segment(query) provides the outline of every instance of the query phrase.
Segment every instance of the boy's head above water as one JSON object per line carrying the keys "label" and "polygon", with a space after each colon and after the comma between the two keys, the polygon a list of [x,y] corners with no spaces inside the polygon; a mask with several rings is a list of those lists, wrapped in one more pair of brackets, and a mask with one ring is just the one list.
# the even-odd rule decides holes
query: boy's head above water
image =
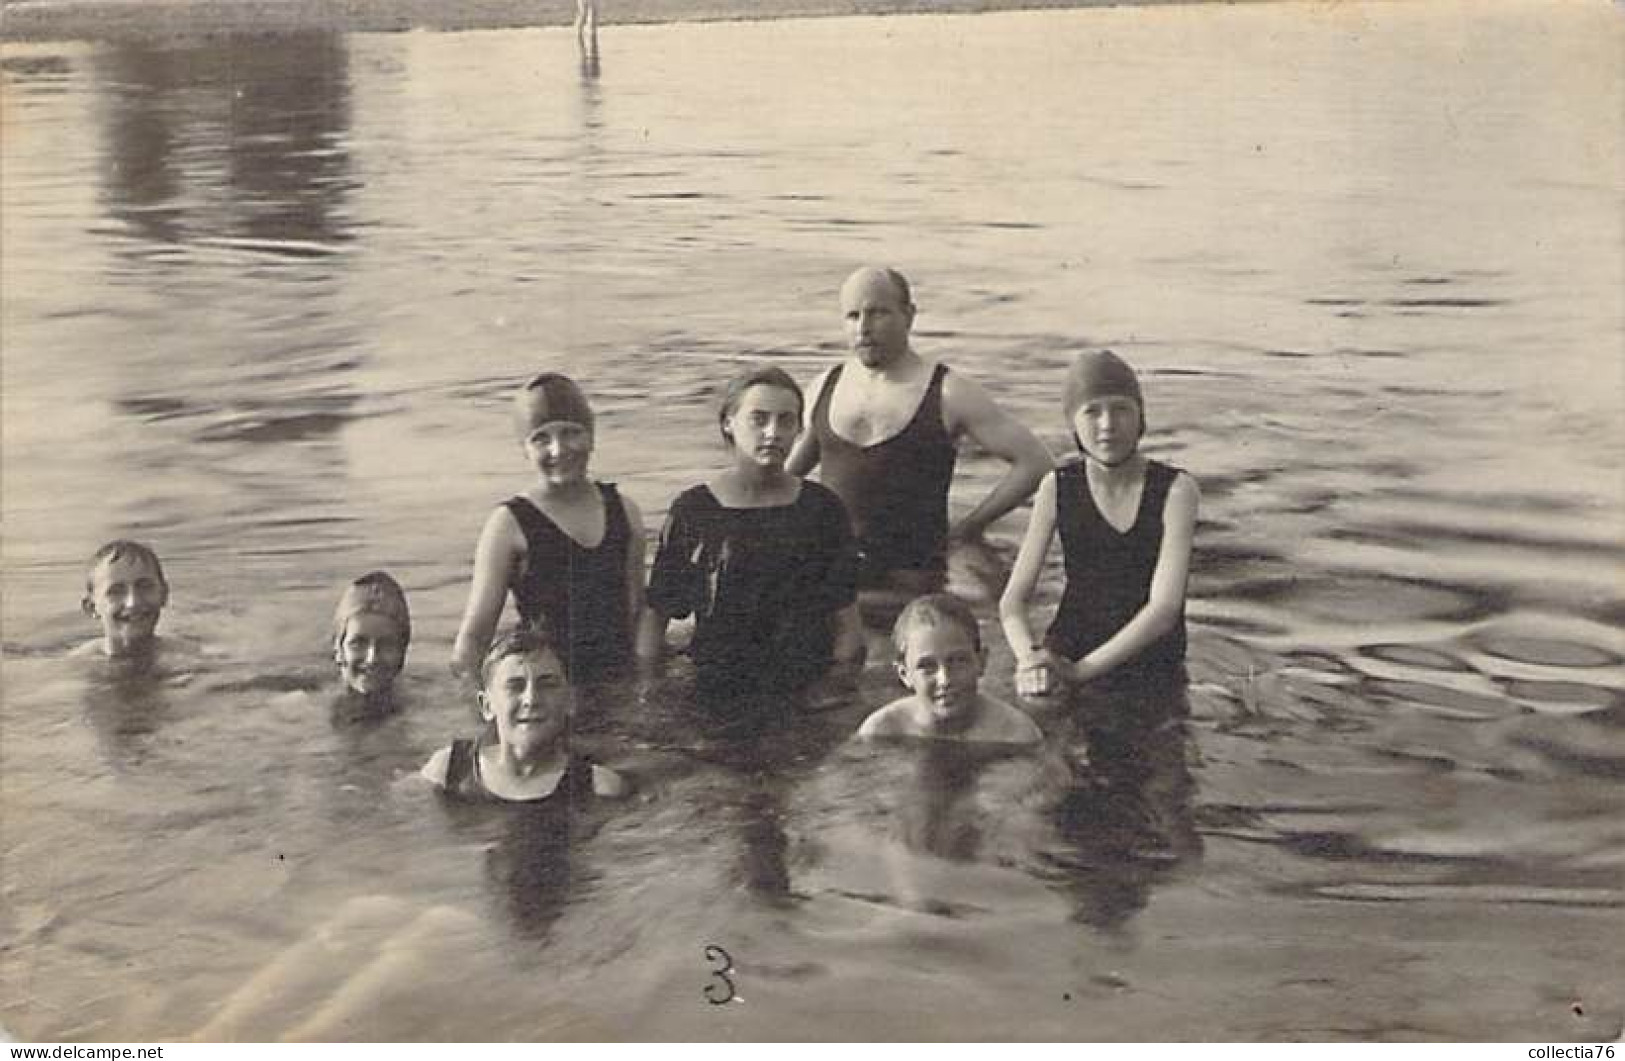
{"label": "boy's head above water", "polygon": [[571,715],[572,698],[560,658],[542,632],[526,627],[498,637],[487,653],[481,666],[481,688],[478,699],[481,717],[495,727],[500,744],[519,753],[548,748],[566,736]]}
{"label": "boy's head above water", "polygon": [[978,624],[967,603],[950,594],[940,593],[916,598],[903,609],[894,625],[893,636],[898,677],[913,694],[919,722],[946,735],[968,726],[974,721],[980,701],[979,682],[985,663]]}
{"label": "boy's head above water", "polygon": [[335,610],[333,626],[334,657],[346,688],[359,696],[374,698],[387,694],[404,665],[411,634],[410,615],[404,591],[393,577],[382,571],[374,571],[362,576],[347,586]]}
{"label": "boy's head above water", "polygon": [[169,587],[158,557],[149,546],[127,540],[115,540],[104,545],[92,556],[87,573],[86,588],[81,604],[85,613],[100,620],[103,629],[102,648],[107,655],[118,657],[136,655],[149,650],[154,642],[157,623],[169,597]]}

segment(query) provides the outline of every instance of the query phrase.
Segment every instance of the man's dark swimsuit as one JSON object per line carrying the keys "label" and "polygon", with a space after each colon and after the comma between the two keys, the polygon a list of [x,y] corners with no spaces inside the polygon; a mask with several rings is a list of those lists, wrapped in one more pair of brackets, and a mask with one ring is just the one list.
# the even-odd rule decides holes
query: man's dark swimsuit
{"label": "man's dark swimsuit", "polygon": [[899,433],[870,446],[858,446],[839,436],[830,424],[829,405],[844,366],[837,365],[828,375],[814,405],[811,426],[820,446],[821,481],[841,498],[852,521],[860,553],[860,586],[880,586],[893,571],[911,571],[940,579],[947,566],[948,500],[957,454],[955,445],[943,422],[942,389],[948,368],[938,363],[913,417]]}

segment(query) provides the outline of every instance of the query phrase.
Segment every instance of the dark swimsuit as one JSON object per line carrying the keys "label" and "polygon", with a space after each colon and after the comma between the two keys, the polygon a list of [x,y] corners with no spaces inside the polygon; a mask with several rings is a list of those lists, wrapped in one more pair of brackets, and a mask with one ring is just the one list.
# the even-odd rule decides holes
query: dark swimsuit
{"label": "dark swimsuit", "polygon": [[[1146,605],[1163,538],[1165,501],[1180,470],[1154,460],[1148,462],[1138,510],[1130,530],[1121,533],[1100,514],[1088,484],[1085,461],[1080,460],[1057,468],[1057,522],[1062,540],[1066,582],[1059,608],[1044,643],[1062,657],[1075,661],[1101,645],[1123,628]],[[1181,668],[1187,648],[1183,606],[1177,624],[1121,668],[1127,674],[1167,673]]]}
{"label": "dark swimsuit", "polygon": [[832,615],[855,600],[856,560],[847,515],[836,495],[816,482],[803,482],[797,498],[789,504],[757,508],[725,507],[704,484],[685,491],[672,502],[649,579],[649,608],[670,619],[695,615],[695,629],[689,651],[707,689],[702,699],[727,699],[736,694],[797,689],[815,679],[829,664],[833,638]]}
{"label": "dark swimsuit", "polygon": [[590,758],[579,755],[571,756],[564,773],[554,790],[546,796],[528,800],[511,800],[493,793],[484,784],[480,766],[480,741],[473,739],[459,739],[451,744],[443,790],[449,797],[471,802],[496,802],[518,804],[533,807],[555,802],[568,806],[578,805],[594,795],[592,765]]}
{"label": "dark swimsuit", "polygon": [[913,417],[899,433],[873,445],[859,446],[837,435],[830,423],[829,406],[843,367],[838,365],[828,375],[814,405],[811,427],[819,443],[822,482],[841,498],[852,520],[860,553],[860,585],[879,585],[891,571],[906,570],[938,575],[945,571],[948,530],[948,498],[957,455],[955,444],[944,425],[941,392],[948,368],[938,363]]}
{"label": "dark swimsuit", "polygon": [[599,545],[588,549],[571,538],[526,498],[517,496],[503,503],[520,527],[527,544],[524,566],[509,585],[522,624],[534,626],[545,620],[552,642],[557,645],[571,681],[590,681],[629,662],[632,640],[626,583],[627,547],[631,532],[626,510],[613,484],[598,483],[605,514],[605,530]]}

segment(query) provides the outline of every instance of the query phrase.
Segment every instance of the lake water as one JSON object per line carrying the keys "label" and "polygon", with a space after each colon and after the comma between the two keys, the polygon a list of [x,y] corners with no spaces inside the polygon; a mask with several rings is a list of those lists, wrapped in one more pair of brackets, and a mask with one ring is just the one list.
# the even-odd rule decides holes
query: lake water
{"label": "lake water", "polygon": [[[7,46],[4,54],[4,676],[0,1024],[26,1039],[740,1037],[1615,1039],[1625,1006],[1625,677],[1621,562],[1625,25],[1608,4],[1475,3],[1178,7],[609,28],[599,66],[583,66],[568,29]],[[839,743],[895,687],[875,660],[859,694],[754,747],[697,743],[665,706],[607,705],[601,735],[623,749],[644,792],[561,845],[510,816],[448,811],[410,774],[474,719],[444,674],[478,529],[490,506],[526,482],[504,410],[513,382],[547,366],[581,378],[600,412],[596,469],[638,501],[653,529],[673,494],[715,469],[714,389],[743,362],[772,358],[805,379],[843,350],[835,289],[853,265],[895,263],[917,284],[916,347],[975,375],[1061,453],[1060,379],[1075,351],[1108,344],[1143,369],[1153,453],[1189,468],[1204,490],[1193,583],[1188,721],[1159,716],[1155,696],[1048,720],[1053,746],[1036,762],[980,762],[938,751],[857,757]],[[86,557],[115,535],[154,542],[174,585],[164,630],[203,646],[191,681],[129,681],[63,653],[94,633],[77,608]],[[329,611],[343,580],[384,565],[409,587],[416,625],[403,715],[378,726],[335,725],[326,709]],[[955,503],[973,502],[1000,466],[965,456]],[[726,949],[738,1002],[708,1004],[718,981],[706,945]],[[991,621],[993,689],[1010,693],[1009,657]],[[991,534],[1007,560],[1024,523],[1018,512]]]}

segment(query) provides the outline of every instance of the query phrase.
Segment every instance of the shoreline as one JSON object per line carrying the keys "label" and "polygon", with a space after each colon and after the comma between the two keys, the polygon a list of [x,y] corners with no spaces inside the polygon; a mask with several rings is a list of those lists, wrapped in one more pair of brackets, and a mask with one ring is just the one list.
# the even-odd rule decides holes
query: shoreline
{"label": "shoreline", "polygon": [[[417,29],[444,31],[570,26],[574,19],[574,0],[429,0],[5,0],[0,3],[0,42],[105,41],[320,32],[397,32]],[[1000,11],[1161,5],[1178,0],[602,0],[601,31],[612,36],[617,26],[719,21],[754,21],[863,15],[966,14]]]}

